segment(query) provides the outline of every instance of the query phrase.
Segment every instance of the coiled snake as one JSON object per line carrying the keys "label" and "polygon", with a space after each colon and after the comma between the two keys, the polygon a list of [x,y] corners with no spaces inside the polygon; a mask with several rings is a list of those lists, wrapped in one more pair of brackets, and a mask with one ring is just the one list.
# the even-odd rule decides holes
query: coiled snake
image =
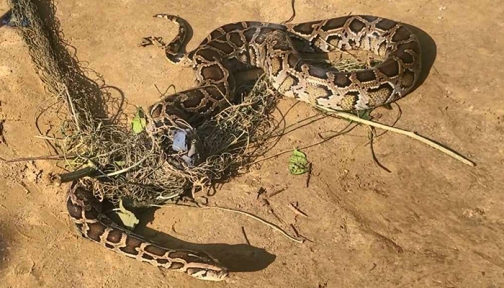
{"label": "coiled snake", "polygon": [[[420,73],[420,48],[417,38],[407,27],[394,21],[374,16],[356,15],[296,24],[279,24],[259,22],[241,22],[224,25],[215,30],[195,49],[188,53],[181,52],[188,30],[187,24],[177,16],[161,14],[155,16],[173,21],[179,25],[179,34],[166,46],[160,38],[151,37],[145,38],[144,46],[157,42],[164,46],[167,59],[174,64],[193,67],[197,87],[168,96],[149,107],[150,118],[147,131],[155,135],[171,133],[171,128],[182,120],[192,125],[206,119],[234,101],[235,87],[233,73],[251,66],[262,68],[271,81],[273,86],[279,93],[314,105],[336,110],[360,110],[369,109],[398,100],[411,91],[416,84]],[[71,218],[82,236],[98,243],[108,249],[157,266],[184,272],[199,279],[219,281],[228,277],[228,270],[206,253],[165,248],[154,244],[138,235],[119,226],[101,213],[100,202],[94,198],[92,193],[73,183],[68,195],[67,207]],[[329,52],[336,50],[366,50],[385,58],[382,63],[369,69],[345,72],[321,68],[308,63],[301,58],[300,53],[313,52]]]}

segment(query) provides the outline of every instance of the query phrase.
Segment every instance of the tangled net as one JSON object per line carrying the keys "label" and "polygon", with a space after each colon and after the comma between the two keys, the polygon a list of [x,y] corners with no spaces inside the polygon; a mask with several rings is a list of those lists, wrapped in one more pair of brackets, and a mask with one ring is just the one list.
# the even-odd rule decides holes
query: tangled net
{"label": "tangled net", "polygon": [[268,85],[266,81],[260,81],[244,99],[241,104],[229,107],[194,129],[194,137],[200,141],[199,155],[204,155],[202,162],[192,167],[179,162],[175,163],[165,160],[177,158],[178,152],[164,146],[144,132],[135,134],[128,125],[114,124],[107,124],[88,126],[79,126],[79,114],[74,114],[76,117],[64,121],[65,154],[79,155],[66,163],[75,170],[83,166],[91,166],[98,171],[93,173],[93,181],[90,181],[97,196],[107,198],[113,201],[117,199],[131,199],[131,206],[145,206],[153,204],[159,204],[176,197],[188,190],[194,191],[207,187],[215,180],[221,179],[234,173],[262,153],[264,147],[261,143],[268,139],[265,135],[271,131],[273,126],[268,116],[270,111],[274,106],[275,96],[266,92]]}
{"label": "tangled net", "polygon": [[[215,180],[222,179],[246,167],[257,157],[264,153],[276,125],[270,115],[277,99],[267,80],[260,78],[238,105],[230,106],[194,130],[195,136],[200,142],[202,161],[193,167],[174,165],[165,159],[176,156],[177,152],[163,147],[146,133],[134,133],[121,104],[112,97],[110,91],[98,75],[95,80],[88,77],[93,71],[83,69],[76,58],[68,52],[71,46],[65,43],[55,13],[55,7],[52,0],[9,0],[17,29],[27,45],[31,57],[48,93],[58,99],[55,108],[61,120],[60,130],[51,136],[45,135],[54,151],[63,159],[57,164],[68,172],[61,175],[62,183],[79,179],[93,191],[96,197],[114,202],[124,200],[126,205],[140,207],[163,203],[178,197],[187,191],[194,191],[207,187]],[[366,68],[355,61],[338,61],[340,70]],[[114,116],[109,110],[118,111]]]}
{"label": "tangled net", "polygon": [[[260,79],[248,94],[243,97],[241,104],[228,107],[194,130],[196,138],[200,140],[200,154],[204,156],[203,161],[193,167],[179,167],[165,160],[176,155],[176,152],[161,146],[145,132],[139,133],[133,132],[127,115],[119,109],[117,101],[111,97],[104,84],[99,84],[85,75],[92,71],[83,71],[78,61],[68,53],[68,45],[64,43],[55,14],[55,7],[51,1],[10,0],[13,18],[20,34],[26,42],[32,59],[48,93],[56,97],[58,102],[54,109],[61,111],[65,105],[67,111],[58,113],[61,119],[61,128],[57,135],[50,137],[51,145],[63,159],[57,164],[69,172],[61,175],[62,182],[72,181],[86,176],[83,183],[93,190],[96,197],[116,202],[121,199],[130,205],[136,207],[162,203],[169,199],[177,197],[188,190],[194,191],[209,185],[213,181],[233,174],[263,152],[262,144],[273,127],[270,115],[276,101],[267,81]],[[121,111],[111,118],[106,111],[112,106]]]}

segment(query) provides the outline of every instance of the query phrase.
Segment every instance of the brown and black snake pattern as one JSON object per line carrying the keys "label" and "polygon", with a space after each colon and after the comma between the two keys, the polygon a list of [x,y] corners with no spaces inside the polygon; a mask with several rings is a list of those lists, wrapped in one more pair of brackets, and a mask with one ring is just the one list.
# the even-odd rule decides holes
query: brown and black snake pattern
{"label": "brown and black snake pattern", "polygon": [[[187,29],[185,21],[176,16],[161,14],[155,16],[168,19],[179,25],[179,35],[171,42],[164,46],[167,58],[171,62],[178,65],[190,66],[194,69],[196,87],[170,95],[152,105],[149,109],[150,120],[148,126],[148,132],[155,134],[168,132],[180,119],[192,124],[197,124],[232,103],[235,90],[233,74],[237,71],[251,66],[263,69],[279,93],[313,105],[341,111],[350,111],[371,109],[398,100],[410,92],[418,80],[421,66],[421,52],[417,37],[405,26],[394,21],[374,16],[357,15],[296,24],[279,24],[247,21],[228,24],[215,30],[194,50],[188,53],[180,52]],[[330,52],[336,49],[340,51],[353,50],[365,50],[385,58],[382,63],[370,69],[347,72],[337,71],[333,68],[325,69],[311,64],[301,58],[300,52]],[[143,45],[160,42],[160,38],[148,37]]]}
{"label": "brown and black snake pattern", "polygon": [[73,182],[69,190],[67,200],[67,208],[71,219],[80,235],[103,246],[108,249],[134,259],[149,263],[155,266],[183,272],[200,279],[218,281],[225,279],[228,275],[228,270],[210,256],[202,252],[170,249],[157,245],[146,239],[116,224],[101,211],[101,203],[94,197],[93,193],[79,186],[78,182]]}
{"label": "brown and black snake pattern", "polygon": [[[242,22],[227,24],[215,30],[194,50],[188,53],[181,52],[187,33],[187,23],[177,16],[159,14],[154,17],[169,19],[179,25],[179,34],[166,46],[159,37],[146,37],[143,46],[158,42],[163,46],[168,60],[177,65],[191,66],[195,73],[196,87],[166,97],[150,107],[147,131],[156,136],[172,132],[173,127],[178,127],[185,122],[194,125],[206,119],[232,103],[235,90],[233,73],[251,66],[262,68],[280,93],[314,105],[342,111],[369,109],[398,100],[410,92],[417,82],[420,72],[420,48],[417,38],[407,27],[394,21],[374,16],[356,15],[296,24],[280,24],[257,22]],[[74,183],[68,195],[67,207],[71,218],[82,236],[98,243],[108,249],[156,266],[181,271],[200,279],[218,281],[228,277],[228,270],[205,253],[170,249],[156,245],[136,234],[120,227],[100,212],[100,202],[94,198],[92,193]],[[300,57],[300,53],[313,52],[330,52],[336,50],[367,50],[385,58],[382,63],[370,69],[347,72],[325,69],[309,64]]]}

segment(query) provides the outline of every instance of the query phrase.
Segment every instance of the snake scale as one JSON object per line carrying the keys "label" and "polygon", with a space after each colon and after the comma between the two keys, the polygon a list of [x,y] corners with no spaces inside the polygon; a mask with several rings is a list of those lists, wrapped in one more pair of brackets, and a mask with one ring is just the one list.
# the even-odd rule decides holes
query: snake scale
{"label": "snake scale", "polygon": [[[355,15],[295,24],[278,24],[252,21],[227,24],[212,31],[197,48],[187,54],[181,51],[186,39],[188,27],[185,21],[177,16],[158,13],[155,17],[168,19],[179,25],[178,35],[169,43],[165,45],[159,37],[145,37],[143,46],[157,43],[162,45],[168,60],[173,64],[193,67],[196,87],[170,95],[150,106],[147,132],[153,135],[161,135],[172,132],[173,128],[184,122],[194,126],[234,102],[236,87],[233,75],[236,71],[253,67],[261,68],[279,93],[313,105],[335,110],[352,111],[369,109],[393,102],[403,97],[411,91],[418,81],[421,65],[421,52],[417,37],[404,25],[388,19],[366,15]],[[68,192],[67,207],[71,218],[82,236],[98,243],[110,250],[153,265],[183,272],[202,280],[220,281],[228,278],[228,269],[206,253],[171,249],[159,246],[116,224],[101,212],[101,203],[89,192],[74,182]],[[384,61],[378,65],[367,69],[348,72],[338,71],[333,68],[322,68],[311,64],[301,58],[300,53],[322,52],[327,53],[336,50],[364,50],[383,57]]]}

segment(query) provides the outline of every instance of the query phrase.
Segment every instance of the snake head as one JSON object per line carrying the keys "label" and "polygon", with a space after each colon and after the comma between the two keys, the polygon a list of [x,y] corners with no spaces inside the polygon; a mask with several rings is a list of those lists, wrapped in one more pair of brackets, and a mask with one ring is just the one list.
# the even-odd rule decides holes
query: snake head
{"label": "snake head", "polygon": [[187,273],[191,276],[201,280],[212,281],[222,281],[228,278],[229,274],[228,270],[226,268],[218,266],[213,266],[215,267],[192,267],[187,269]]}
{"label": "snake head", "polygon": [[[173,251],[168,255],[173,261],[171,268],[176,269],[200,280],[215,281],[222,281],[228,277],[229,273],[228,269],[211,256],[204,252],[200,251],[179,250],[177,251]],[[175,266],[172,265],[178,263],[179,265]]]}

